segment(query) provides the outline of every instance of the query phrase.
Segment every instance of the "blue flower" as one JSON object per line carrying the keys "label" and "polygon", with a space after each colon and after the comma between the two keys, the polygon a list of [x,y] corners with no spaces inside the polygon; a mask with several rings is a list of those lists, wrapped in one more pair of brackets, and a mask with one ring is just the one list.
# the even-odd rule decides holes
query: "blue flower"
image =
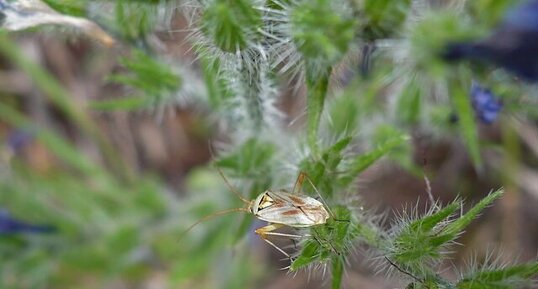
{"label": "blue flower", "polygon": [[8,135],[6,143],[7,143],[7,147],[14,153],[21,153],[22,150],[33,141],[33,134],[29,132],[21,130],[17,130],[12,132]]}
{"label": "blue flower", "polygon": [[17,234],[22,233],[51,233],[57,230],[55,227],[50,225],[40,225],[32,224],[13,218],[7,210],[0,208],[0,236],[7,235]]}
{"label": "blue flower", "polygon": [[517,29],[521,30],[538,32],[538,1],[534,0],[533,1],[529,1],[517,6],[506,13],[503,23],[503,26],[508,26]]}
{"label": "blue flower", "polygon": [[477,83],[473,82],[470,92],[470,96],[472,105],[475,111],[476,116],[479,118],[482,123],[486,124],[490,124],[494,122],[497,118],[503,106],[501,102],[497,98],[490,90],[481,86]]}

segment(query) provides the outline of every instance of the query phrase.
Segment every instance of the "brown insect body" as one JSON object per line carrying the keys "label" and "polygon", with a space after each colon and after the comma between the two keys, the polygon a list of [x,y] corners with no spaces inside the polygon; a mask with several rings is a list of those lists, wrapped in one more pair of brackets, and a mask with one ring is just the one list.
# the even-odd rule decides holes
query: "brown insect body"
{"label": "brown insect body", "polygon": [[311,226],[325,224],[330,215],[321,202],[309,196],[297,194],[291,194],[285,191],[279,191],[273,192],[268,190],[258,196],[249,206],[249,210],[258,218],[267,222],[277,224],[281,224],[292,227],[309,227]]}

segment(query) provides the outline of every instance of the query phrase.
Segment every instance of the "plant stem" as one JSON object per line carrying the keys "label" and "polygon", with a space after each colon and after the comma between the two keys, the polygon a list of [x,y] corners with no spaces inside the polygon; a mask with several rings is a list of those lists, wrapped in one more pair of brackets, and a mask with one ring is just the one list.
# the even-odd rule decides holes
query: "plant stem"
{"label": "plant stem", "polygon": [[308,90],[307,99],[307,140],[314,156],[319,157],[318,136],[318,130],[321,117],[323,111],[324,103],[327,93],[331,67],[320,77],[316,77],[307,74],[306,85]]}

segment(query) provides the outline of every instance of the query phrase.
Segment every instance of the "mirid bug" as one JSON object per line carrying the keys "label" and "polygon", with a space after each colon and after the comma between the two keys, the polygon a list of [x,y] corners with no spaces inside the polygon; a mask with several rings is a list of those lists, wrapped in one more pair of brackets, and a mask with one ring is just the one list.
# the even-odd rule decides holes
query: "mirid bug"
{"label": "mirid bug", "polygon": [[292,193],[282,190],[275,191],[267,190],[260,194],[253,200],[248,200],[242,197],[240,193],[231,186],[220,170],[217,170],[231,191],[235,193],[240,200],[244,202],[246,206],[242,208],[236,208],[220,211],[207,216],[194,223],[183,233],[187,232],[200,223],[216,216],[239,211],[251,213],[260,220],[267,221],[268,225],[255,230],[255,233],[263,240],[291,259],[291,256],[268,239],[268,236],[278,236],[296,239],[306,236],[275,232],[274,231],[285,226],[297,228],[305,228],[325,224],[330,215],[323,203],[312,197],[300,194],[303,183],[306,178],[306,174],[302,171],[296,180]]}

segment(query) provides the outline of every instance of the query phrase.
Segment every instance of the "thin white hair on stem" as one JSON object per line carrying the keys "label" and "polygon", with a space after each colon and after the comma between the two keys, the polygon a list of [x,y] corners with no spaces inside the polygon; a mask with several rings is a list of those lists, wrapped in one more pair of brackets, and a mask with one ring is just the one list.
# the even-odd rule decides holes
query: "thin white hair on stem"
{"label": "thin white hair on stem", "polygon": [[425,183],[426,188],[426,192],[429,198],[431,206],[433,207],[437,205],[438,204],[435,200],[432,191],[432,189],[430,181],[426,174],[425,173],[423,178]]}
{"label": "thin white hair on stem", "polygon": [[464,267],[458,271],[459,275],[461,279],[469,277],[473,274],[480,272],[498,270],[506,268],[515,264],[518,258],[505,258],[503,249],[488,244],[486,250],[484,258],[479,258],[478,252],[474,252],[469,259],[464,262]]}
{"label": "thin white hair on stem", "polygon": [[[259,130],[261,125],[278,125],[283,114],[276,108],[276,96],[278,96],[278,90],[269,77],[270,69],[266,46],[254,41],[255,37],[247,37],[247,43],[241,50],[237,49],[235,53],[222,51],[204,32],[204,25],[208,25],[203,20],[200,12],[212,4],[196,2],[199,7],[191,11],[191,21],[192,33],[188,36],[197,52],[197,59],[207,59],[213,66],[217,65],[216,77],[225,85],[225,89],[231,97],[222,104],[229,109],[221,111],[226,113],[225,117],[232,123],[247,124],[249,130]],[[254,1],[252,5],[257,5],[263,6],[261,1]]]}

